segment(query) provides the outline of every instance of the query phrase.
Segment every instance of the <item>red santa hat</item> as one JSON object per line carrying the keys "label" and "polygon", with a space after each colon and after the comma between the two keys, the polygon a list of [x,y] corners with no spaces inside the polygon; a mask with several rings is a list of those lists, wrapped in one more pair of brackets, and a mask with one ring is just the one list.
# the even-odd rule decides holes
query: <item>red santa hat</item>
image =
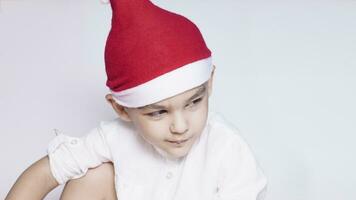
{"label": "red santa hat", "polygon": [[209,80],[213,69],[211,57],[211,52],[206,45],[202,36],[196,25],[186,18],[182,16],[163,9],[155,5],[150,0],[110,0],[112,11],[112,26],[106,42],[105,53],[105,61],[107,77],[106,85],[108,86],[116,102],[122,106],[133,107],[139,107],[158,102],[181,93],[198,86]]}

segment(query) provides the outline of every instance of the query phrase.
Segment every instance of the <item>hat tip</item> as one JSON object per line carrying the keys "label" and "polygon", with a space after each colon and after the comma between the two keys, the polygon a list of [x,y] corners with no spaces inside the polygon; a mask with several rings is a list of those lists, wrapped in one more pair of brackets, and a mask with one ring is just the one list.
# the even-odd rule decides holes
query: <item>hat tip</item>
{"label": "hat tip", "polygon": [[107,4],[111,1],[109,0],[101,0],[99,1],[103,4]]}

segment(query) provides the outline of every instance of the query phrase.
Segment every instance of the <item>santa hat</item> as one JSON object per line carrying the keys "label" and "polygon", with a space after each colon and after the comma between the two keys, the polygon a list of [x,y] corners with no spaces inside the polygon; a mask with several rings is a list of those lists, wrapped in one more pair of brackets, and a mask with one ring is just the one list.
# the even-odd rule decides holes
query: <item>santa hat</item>
{"label": "santa hat", "polygon": [[208,49],[200,32],[196,25],[186,18],[182,16],[163,9],[155,5],[150,0],[110,0],[112,11],[112,26],[106,42],[105,53],[105,61],[107,77],[106,85],[108,86],[116,102],[122,106],[133,107],[140,107],[154,103],[176,95],[198,86],[209,80],[213,69],[210,50]]}

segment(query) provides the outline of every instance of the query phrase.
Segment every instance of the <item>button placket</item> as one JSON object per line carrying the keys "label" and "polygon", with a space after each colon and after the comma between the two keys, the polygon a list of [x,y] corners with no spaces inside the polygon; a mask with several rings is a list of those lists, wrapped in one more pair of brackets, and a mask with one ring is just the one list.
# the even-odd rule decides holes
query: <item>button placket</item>
{"label": "button placket", "polygon": [[165,162],[164,162],[161,174],[161,184],[159,188],[161,188],[159,192],[156,195],[158,199],[158,197],[161,199],[172,199],[172,196],[175,192],[177,182],[178,174],[180,167],[180,163],[178,162],[173,161],[169,160],[165,160]]}
{"label": "button placket", "polygon": [[73,139],[69,142],[73,145],[75,145],[79,142],[78,141],[77,139]]}
{"label": "button placket", "polygon": [[179,163],[175,163],[175,162],[168,161],[167,163],[167,167],[166,176],[165,176],[167,180],[171,180],[171,179],[175,178],[177,172],[179,168]]}
{"label": "button placket", "polygon": [[168,179],[171,179],[173,176],[173,174],[170,170],[166,175],[167,180]]}

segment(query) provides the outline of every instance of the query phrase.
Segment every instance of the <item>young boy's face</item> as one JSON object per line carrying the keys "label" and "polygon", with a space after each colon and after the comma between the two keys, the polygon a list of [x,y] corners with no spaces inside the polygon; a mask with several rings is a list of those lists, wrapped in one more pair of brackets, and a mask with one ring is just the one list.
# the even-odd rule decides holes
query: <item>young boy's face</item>
{"label": "young boy's face", "polygon": [[126,108],[119,105],[114,102],[110,94],[106,95],[107,100],[112,104],[115,110],[119,115],[121,119],[132,122],[144,139],[151,144],[167,153],[168,156],[174,158],[180,158],[186,155],[189,151],[194,143],[200,136],[205,126],[208,114],[208,102],[212,87],[212,78],[204,84],[180,94],[156,103],[146,106],[138,108]]}

